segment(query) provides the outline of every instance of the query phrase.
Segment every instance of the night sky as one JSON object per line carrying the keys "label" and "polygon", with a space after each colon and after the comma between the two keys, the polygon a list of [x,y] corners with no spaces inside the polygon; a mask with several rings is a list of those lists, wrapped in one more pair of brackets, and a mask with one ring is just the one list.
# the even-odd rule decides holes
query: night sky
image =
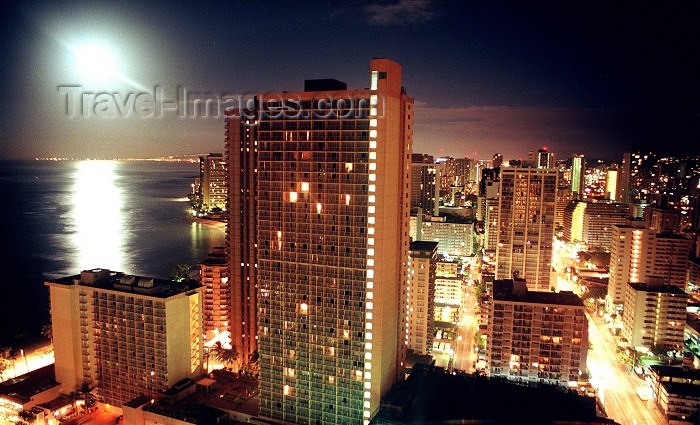
{"label": "night sky", "polygon": [[165,98],[175,99],[180,86],[192,92],[234,95],[303,90],[303,79],[334,78],[347,82],[349,88],[369,87],[369,59],[388,56],[403,65],[403,85],[416,100],[414,152],[487,158],[500,151],[506,159],[520,158],[545,145],[561,159],[578,152],[594,158],[620,161],[623,151],[635,145],[650,145],[667,154],[700,154],[700,2],[584,2],[569,4],[562,2],[257,2],[182,4],[128,2],[2,3],[0,7],[0,98],[0,158],[68,157],[83,158],[149,157],[223,151],[223,118],[179,117],[175,110],[160,117],[119,116],[105,117],[66,116],[66,96],[58,86],[79,86],[85,92],[120,93],[121,99],[160,87]]}

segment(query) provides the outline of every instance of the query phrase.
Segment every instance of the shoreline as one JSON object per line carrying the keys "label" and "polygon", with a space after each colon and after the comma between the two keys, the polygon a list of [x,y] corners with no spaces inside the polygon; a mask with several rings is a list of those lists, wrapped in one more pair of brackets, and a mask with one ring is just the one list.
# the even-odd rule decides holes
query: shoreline
{"label": "shoreline", "polygon": [[201,217],[179,217],[178,219],[185,221],[202,224],[209,227],[219,228],[225,230],[227,226],[226,222],[221,220]]}

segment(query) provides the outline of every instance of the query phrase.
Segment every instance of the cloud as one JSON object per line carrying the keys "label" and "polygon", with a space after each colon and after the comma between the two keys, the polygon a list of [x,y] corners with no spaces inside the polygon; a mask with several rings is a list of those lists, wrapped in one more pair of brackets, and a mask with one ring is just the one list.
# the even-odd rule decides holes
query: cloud
{"label": "cloud", "polygon": [[363,8],[368,15],[367,17],[369,25],[388,26],[397,25],[399,26],[427,22],[438,15],[429,1],[414,0],[400,0],[397,2],[384,2],[371,4]]}

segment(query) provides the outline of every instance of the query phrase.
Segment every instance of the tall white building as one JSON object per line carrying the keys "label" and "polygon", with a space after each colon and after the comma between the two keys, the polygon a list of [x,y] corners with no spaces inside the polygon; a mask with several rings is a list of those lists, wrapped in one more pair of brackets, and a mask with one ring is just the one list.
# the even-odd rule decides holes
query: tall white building
{"label": "tall white building", "polygon": [[529,288],[538,291],[550,291],[550,281],[552,249],[554,234],[555,206],[558,173],[556,169],[546,168],[502,168],[499,196],[498,236],[496,250],[496,279],[522,278],[526,280]]}
{"label": "tall white building", "polygon": [[369,73],[369,89],[348,91],[345,84],[335,80],[307,80],[304,92],[260,95],[257,119],[248,129],[257,133],[257,170],[257,182],[258,346],[260,357],[260,416],[295,424],[368,424],[380,406],[380,398],[399,380],[403,371],[408,340],[407,328],[410,174],[414,105],[402,86],[402,66],[388,59],[371,59]]}

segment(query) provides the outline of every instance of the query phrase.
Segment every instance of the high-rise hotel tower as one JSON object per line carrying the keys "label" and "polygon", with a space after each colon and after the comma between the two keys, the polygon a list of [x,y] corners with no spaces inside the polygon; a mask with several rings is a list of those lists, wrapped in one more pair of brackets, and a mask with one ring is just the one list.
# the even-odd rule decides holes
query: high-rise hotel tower
{"label": "high-rise hotel tower", "polygon": [[[413,101],[401,86],[401,65],[387,59],[373,59],[370,64],[370,89],[348,91],[345,84],[335,80],[307,80],[304,92],[267,94],[257,97],[255,110],[228,116],[229,155],[244,165],[230,164],[230,179],[242,179],[237,188],[243,201],[253,192],[256,198],[241,207],[239,217],[255,217],[257,261],[258,348],[260,356],[260,416],[297,424],[367,424],[379,407],[380,399],[398,379],[403,368],[407,338],[406,311],[408,283],[409,215]],[[229,249],[239,250],[241,237]],[[251,226],[238,225],[240,231],[250,231]],[[237,260],[245,268],[249,260]]]}

